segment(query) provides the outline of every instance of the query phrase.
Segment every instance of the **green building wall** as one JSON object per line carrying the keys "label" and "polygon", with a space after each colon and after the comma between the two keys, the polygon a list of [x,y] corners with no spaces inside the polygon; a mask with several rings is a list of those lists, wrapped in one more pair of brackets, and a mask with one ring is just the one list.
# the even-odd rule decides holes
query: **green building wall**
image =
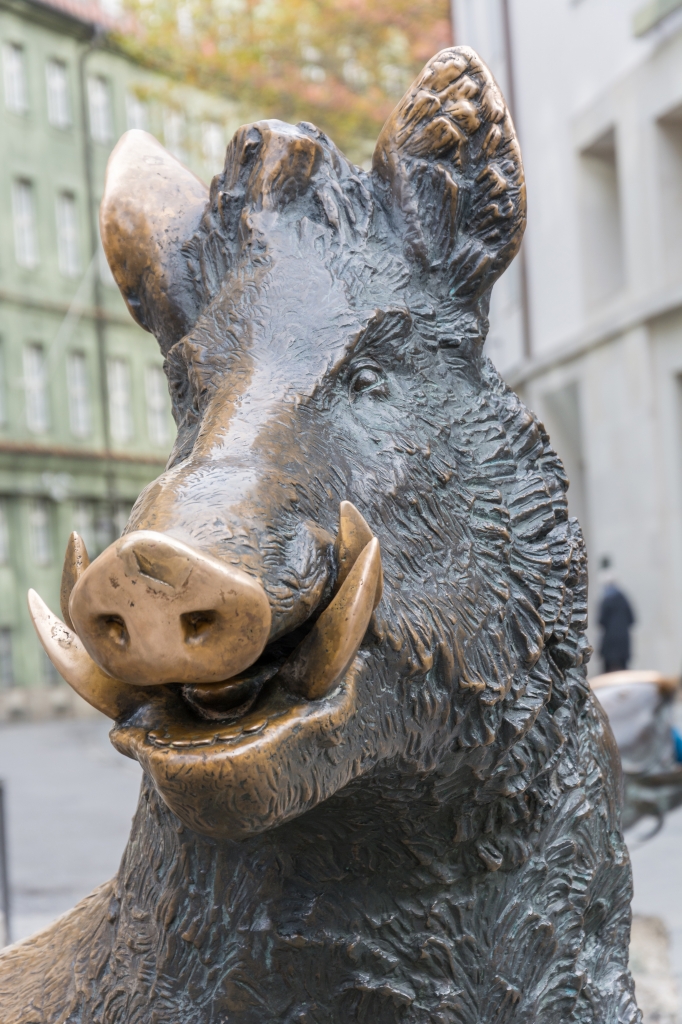
{"label": "green building wall", "polygon": [[[149,367],[163,365],[155,340],[133,323],[108,273],[94,229],[108,155],[128,124],[132,97],[144,106],[149,128],[206,181],[221,167],[220,150],[240,122],[237,107],[140,67],[110,47],[89,21],[71,16],[67,10],[31,0],[0,0],[0,46],[21,46],[25,65],[28,105],[24,114],[9,111],[4,88],[0,97],[0,688],[46,687],[58,681],[39,646],[27,613],[26,591],[33,586],[57,612],[62,560],[68,534],[84,522],[92,558],[117,536],[137,495],[164,467],[175,432],[168,400],[163,414],[167,419],[167,440],[162,445],[149,434],[145,376]],[[31,182],[35,207],[39,261],[31,270],[17,263],[14,234],[13,186],[18,180]],[[129,440],[115,442],[108,427],[107,364],[113,358],[124,359],[129,368],[133,430]],[[42,346],[46,368],[49,427],[41,433],[29,429],[26,398],[32,383],[24,378],[24,348],[30,344]],[[55,203],[60,192],[74,197],[77,212],[79,276],[67,277],[59,270]],[[91,427],[87,437],[75,437],[70,424],[68,358],[73,351],[85,354]],[[67,68],[71,126],[57,129],[48,122],[46,62],[57,59]],[[92,140],[88,126],[87,79],[93,75],[104,80],[111,100],[112,132],[107,142]]]}

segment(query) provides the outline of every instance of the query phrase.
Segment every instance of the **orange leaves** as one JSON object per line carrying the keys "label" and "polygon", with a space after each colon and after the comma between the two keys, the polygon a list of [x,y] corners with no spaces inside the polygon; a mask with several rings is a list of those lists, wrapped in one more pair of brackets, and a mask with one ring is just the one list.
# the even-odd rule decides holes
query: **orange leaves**
{"label": "orange leaves", "polygon": [[159,67],[172,67],[188,82],[242,102],[249,116],[312,121],[331,135],[355,160],[365,158],[383,123],[415,75],[433,53],[451,43],[448,0],[159,0],[127,0],[127,6],[139,31],[120,40],[136,56]]}

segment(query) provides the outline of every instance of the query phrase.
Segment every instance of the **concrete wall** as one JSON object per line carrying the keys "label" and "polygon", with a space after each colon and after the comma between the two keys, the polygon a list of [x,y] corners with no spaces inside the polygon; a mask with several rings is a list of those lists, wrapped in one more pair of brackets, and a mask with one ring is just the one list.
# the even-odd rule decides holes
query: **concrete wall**
{"label": "concrete wall", "polygon": [[[569,504],[583,525],[591,561],[591,619],[594,623],[598,594],[596,566],[607,555],[637,611],[633,666],[678,673],[682,666],[682,256],[682,5],[643,36],[634,35],[633,20],[643,0],[508,0],[516,104],[515,117],[524,155],[529,195],[529,220],[524,246],[527,264],[531,352],[524,356],[517,331],[522,298],[516,274],[493,300],[489,353],[507,379],[543,419],[571,477]],[[509,52],[505,52],[502,0],[453,0],[458,43],[472,44],[490,63],[501,84],[509,91]],[[598,643],[598,632],[591,627],[591,642]]]}

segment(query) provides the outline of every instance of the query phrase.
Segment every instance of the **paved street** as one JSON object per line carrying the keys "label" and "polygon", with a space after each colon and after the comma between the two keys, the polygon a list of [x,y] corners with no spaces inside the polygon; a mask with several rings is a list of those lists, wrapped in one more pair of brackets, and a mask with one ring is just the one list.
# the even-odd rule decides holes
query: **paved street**
{"label": "paved street", "polygon": [[[108,741],[109,723],[103,719],[0,726],[0,777],[6,782],[10,843],[10,866],[13,894],[13,938],[24,937],[50,921],[116,872],[136,805],[140,776],[139,766],[116,752]],[[672,957],[674,971],[682,988],[682,809],[669,816],[662,832],[649,842],[630,842],[635,880],[634,912],[663,918],[673,939]]]}
{"label": "paved street", "polygon": [[96,719],[17,724],[0,726],[0,778],[4,781],[8,808],[9,855],[12,892],[12,937],[16,940],[44,926],[116,872],[125,844],[136,805],[140,779],[140,766],[116,752],[108,740],[109,722],[104,717]]}
{"label": "paved street", "polygon": [[682,807],[669,815],[661,832],[648,842],[639,843],[628,837],[634,874],[634,890],[633,911],[638,914],[656,916],[665,922],[671,937],[671,965],[678,982],[679,988],[682,992]]}

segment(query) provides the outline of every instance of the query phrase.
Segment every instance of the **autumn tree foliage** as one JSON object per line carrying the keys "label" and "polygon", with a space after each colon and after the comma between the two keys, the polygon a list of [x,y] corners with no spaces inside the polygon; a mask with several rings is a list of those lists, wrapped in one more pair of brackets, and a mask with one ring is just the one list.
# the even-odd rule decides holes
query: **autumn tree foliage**
{"label": "autumn tree foliage", "polygon": [[329,133],[336,143],[356,160],[366,160],[384,120],[418,71],[434,52],[452,43],[448,0],[128,0],[126,5],[136,29],[120,41],[135,57],[166,69],[172,67],[184,81],[231,97],[257,116],[277,117],[292,122],[307,119]]}

